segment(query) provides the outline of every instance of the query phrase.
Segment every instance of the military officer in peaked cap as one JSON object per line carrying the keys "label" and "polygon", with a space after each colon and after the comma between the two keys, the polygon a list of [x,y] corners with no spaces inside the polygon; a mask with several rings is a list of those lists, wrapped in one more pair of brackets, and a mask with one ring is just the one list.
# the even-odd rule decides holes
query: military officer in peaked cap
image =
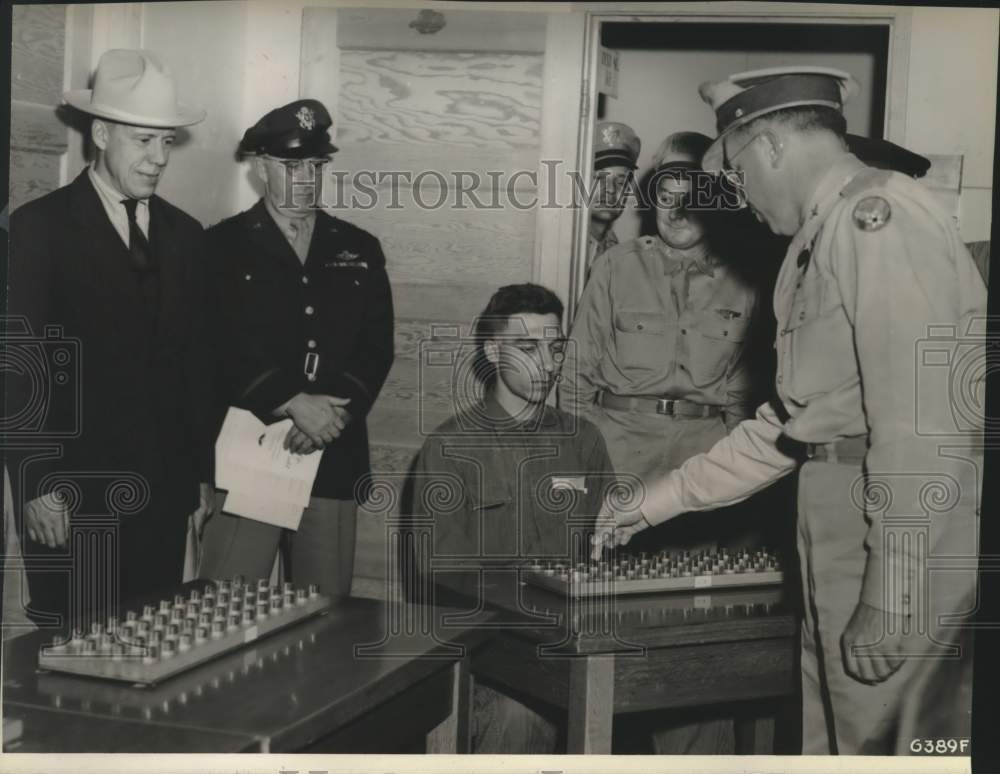
{"label": "military officer in peaked cap", "polygon": [[[297,584],[316,583],[335,598],[349,594],[353,562],[359,480],[370,470],[366,417],[384,382],[393,359],[393,307],[381,244],[373,235],[319,209],[323,168],[337,149],[328,137],[332,119],[321,102],[305,98],[270,111],[246,132],[238,148],[264,187],[264,196],[251,208],[216,225],[207,232],[215,263],[213,274],[218,307],[217,336],[224,403],[252,411],[265,423],[288,417],[294,421],[286,443],[294,452],[322,455],[310,502],[291,541],[291,574]],[[250,577],[268,576],[281,535],[279,528],[222,512],[206,528],[200,575],[224,578],[237,573]]]}
{"label": "military officer in peaked cap", "polygon": [[[842,105],[858,87],[848,74],[828,68],[762,69],[701,86],[701,94],[717,114],[719,134],[703,164],[741,182],[749,206],[774,232],[792,237],[776,284],[774,306],[778,324],[776,397],[712,448],[650,485],[641,508],[627,513],[608,511],[618,524],[613,537],[620,544],[645,527],[681,513],[738,501],[799,466],[798,539],[806,601],[802,633],[803,753],[882,754],[910,751],[911,737],[896,733],[905,708],[927,692],[920,690],[955,659],[943,646],[960,638],[944,617],[973,610],[983,423],[982,402],[986,288],[953,223],[919,182],[902,173],[868,167],[847,150]],[[968,693],[956,685],[919,710],[940,736],[968,736]],[[928,558],[951,563],[949,573],[929,573]],[[921,358],[921,348],[930,338],[938,358]],[[607,531],[594,539],[597,551],[612,538]],[[971,366],[962,370],[941,365],[960,359]],[[908,716],[905,726],[911,733],[923,724]]]}
{"label": "military officer in peaked cap", "polygon": [[623,212],[629,183],[636,168],[642,142],[632,128],[621,122],[599,122],[596,127],[594,147],[594,181],[596,188],[591,204],[586,271],[588,277],[595,258],[619,243],[612,226]]}

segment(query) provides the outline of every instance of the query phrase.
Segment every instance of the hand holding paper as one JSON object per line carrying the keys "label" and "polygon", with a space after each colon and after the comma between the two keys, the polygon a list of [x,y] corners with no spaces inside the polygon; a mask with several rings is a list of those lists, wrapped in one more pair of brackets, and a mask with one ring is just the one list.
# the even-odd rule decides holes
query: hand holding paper
{"label": "hand holding paper", "polygon": [[321,457],[321,453],[299,454],[286,447],[286,439],[294,426],[292,418],[265,425],[250,412],[230,407],[216,444],[216,481],[218,487],[228,492],[224,507],[225,512],[291,529],[297,529],[303,510],[308,504]]}

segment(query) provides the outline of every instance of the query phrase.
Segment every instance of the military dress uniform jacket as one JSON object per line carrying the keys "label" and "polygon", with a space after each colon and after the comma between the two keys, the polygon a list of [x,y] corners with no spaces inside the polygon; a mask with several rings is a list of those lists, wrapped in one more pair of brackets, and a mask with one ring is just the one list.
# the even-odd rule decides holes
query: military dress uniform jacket
{"label": "military dress uniform jacket", "polygon": [[727,424],[731,427],[747,416],[748,374],[740,358],[757,297],[753,289],[729,268],[710,255],[685,262],[659,238],[646,236],[627,241],[600,255],[595,262],[572,327],[573,346],[569,347],[562,367],[559,394],[561,408],[573,412],[588,411],[602,390],[621,395],[681,399],[724,409]]}
{"label": "military dress uniform jacket", "polygon": [[249,410],[266,423],[277,421],[272,411],[300,392],[350,398],[351,422],[336,440],[324,449],[312,496],[340,499],[364,499],[355,489],[358,479],[370,471],[366,417],[386,378],[393,359],[393,307],[384,256],[377,238],[365,231],[319,210],[304,265],[298,258],[261,201],[251,208],[212,227],[207,233],[213,258],[213,282],[218,314],[215,323],[222,396],[219,422],[228,404]]}
{"label": "military dress uniform jacket", "polygon": [[[986,291],[982,280],[954,224],[920,183],[900,173],[872,169],[847,153],[826,172],[812,198],[806,220],[790,244],[777,281],[774,300],[777,329],[776,405],[766,404],[707,453],[694,457],[650,489],[648,517],[656,522],[677,514],[738,502],[794,468],[796,460],[782,452],[781,435],[806,443],[831,443],[845,438],[868,437],[864,474],[868,488],[837,494],[845,509],[856,502],[870,521],[865,547],[867,559],[860,599],[873,607],[907,615],[916,599],[911,593],[921,576],[919,554],[975,556],[983,419],[982,404]],[[936,610],[961,610],[970,596],[972,569],[930,586]]]}

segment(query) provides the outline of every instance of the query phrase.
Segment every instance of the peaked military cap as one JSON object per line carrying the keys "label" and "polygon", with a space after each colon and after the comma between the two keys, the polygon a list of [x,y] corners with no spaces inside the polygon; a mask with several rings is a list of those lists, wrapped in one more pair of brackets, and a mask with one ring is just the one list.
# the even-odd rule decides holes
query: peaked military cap
{"label": "peaked military cap", "polygon": [[335,153],[338,149],[331,143],[328,130],[332,124],[332,119],[323,104],[313,98],[296,101],[270,111],[245,133],[239,147],[240,153],[269,155],[279,158],[297,159],[321,157]]}
{"label": "peaked military cap", "polygon": [[711,171],[719,171],[723,165],[722,142],[727,134],[761,116],[789,107],[810,106],[828,107],[842,112],[844,104],[859,91],[859,84],[850,74],[833,68],[804,66],[767,68],[735,74],[721,81],[702,83],[699,88],[700,97],[715,110],[719,135],[705,154],[704,167]]}
{"label": "peaked military cap", "polygon": [[641,141],[632,128],[621,122],[599,122],[596,127],[594,147],[595,156],[594,171],[611,166],[624,166],[634,170],[637,166],[637,161],[641,147]]}

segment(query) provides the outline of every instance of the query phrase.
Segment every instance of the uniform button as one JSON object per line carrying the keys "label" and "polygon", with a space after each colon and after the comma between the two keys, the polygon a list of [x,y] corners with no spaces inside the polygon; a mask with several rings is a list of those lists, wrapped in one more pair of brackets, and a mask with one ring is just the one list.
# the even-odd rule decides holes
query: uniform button
{"label": "uniform button", "polygon": [[252,275],[250,274],[246,274],[244,279],[248,281],[252,279]]}
{"label": "uniform button", "polygon": [[643,330],[644,328],[643,324],[639,323],[638,325],[637,323],[637,329],[639,330]]}
{"label": "uniform button", "polygon": [[309,279],[307,276],[303,276],[302,279],[302,283],[305,284],[309,284]]}
{"label": "uniform button", "polygon": [[800,320],[803,320],[805,317],[805,312],[803,311],[804,312],[800,312]]}
{"label": "uniform button", "polygon": [[776,382],[779,383],[783,382],[782,381],[782,376],[780,375],[779,374],[776,378]]}
{"label": "uniform button", "polygon": [[305,307],[305,314],[312,316],[314,312],[314,308],[310,305]]}
{"label": "uniform button", "polygon": [[307,343],[308,348],[313,349],[315,349],[318,343],[314,340],[310,339]]}
{"label": "uniform button", "polygon": [[688,334],[687,333],[687,330],[685,329],[681,329],[681,333],[684,335]]}

